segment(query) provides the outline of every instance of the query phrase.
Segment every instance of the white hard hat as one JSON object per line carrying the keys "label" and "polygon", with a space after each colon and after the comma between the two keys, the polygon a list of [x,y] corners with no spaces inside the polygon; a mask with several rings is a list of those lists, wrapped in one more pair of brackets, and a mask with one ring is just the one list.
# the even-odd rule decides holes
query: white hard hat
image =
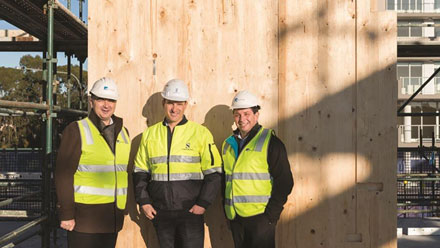
{"label": "white hard hat", "polygon": [[189,98],[189,94],[187,86],[182,80],[177,79],[173,79],[169,81],[168,81],[165,86],[162,92],[161,93],[162,97],[168,100],[175,101],[187,101]]}
{"label": "white hard hat", "polygon": [[90,89],[90,93],[100,98],[110,99],[114,100],[118,100],[119,94],[118,96],[118,91],[117,86],[114,80],[110,78],[103,77],[95,82],[91,90]]}
{"label": "white hard hat", "polygon": [[259,103],[257,97],[253,94],[246,90],[244,90],[239,92],[238,92],[235,97],[234,97],[231,105],[231,109],[239,109],[255,107],[259,106]]}

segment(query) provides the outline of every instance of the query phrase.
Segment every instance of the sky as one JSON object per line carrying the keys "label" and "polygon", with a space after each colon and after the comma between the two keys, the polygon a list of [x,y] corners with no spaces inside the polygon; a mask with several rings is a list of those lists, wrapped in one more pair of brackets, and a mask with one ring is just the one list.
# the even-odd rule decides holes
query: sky
{"label": "sky", "polygon": [[[19,66],[19,61],[22,56],[27,54],[31,54],[32,56],[39,55],[42,57],[42,52],[0,52],[0,67],[11,67],[15,68],[15,67]],[[71,0],[72,13],[79,17],[79,0]],[[64,53],[60,52],[61,53],[57,53],[58,65],[67,65],[67,58]],[[0,30],[7,29],[19,29],[14,26],[3,20],[0,20]],[[88,0],[83,1],[83,18],[87,24],[88,9],[87,4]],[[71,61],[72,65],[79,65],[79,61],[75,58],[73,56]],[[58,1],[67,7],[67,0],[60,0]],[[88,64],[86,60],[83,66],[84,70],[88,70],[87,69]]]}

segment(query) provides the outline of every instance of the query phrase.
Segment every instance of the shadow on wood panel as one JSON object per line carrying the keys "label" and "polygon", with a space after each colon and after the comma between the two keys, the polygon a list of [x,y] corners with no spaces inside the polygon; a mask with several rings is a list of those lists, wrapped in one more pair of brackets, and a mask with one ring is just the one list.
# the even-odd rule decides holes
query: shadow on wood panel
{"label": "shadow on wood panel", "polygon": [[[384,166],[392,174],[396,158],[394,150],[383,147],[396,143],[396,130],[393,126],[396,122],[383,124],[384,120],[396,118],[393,111],[391,117],[383,114],[376,102],[380,101],[395,107],[395,95],[388,97],[389,101],[383,100],[384,94],[380,92],[381,88],[377,87],[377,92],[371,91],[371,83],[382,79],[390,73],[395,73],[395,65],[389,65],[381,71],[376,72],[345,89],[335,94],[327,96],[317,103],[279,122],[279,136],[284,141],[289,155],[300,153],[316,161],[316,164],[308,164],[313,172],[318,172],[322,165],[318,162],[324,157],[331,154],[352,154],[356,152],[370,162],[370,178],[365,178],[365,182],[376,182],[378,175],[384,172]],[[293,202],[287,202],[285,212],[278,226],[277,233],[277,239],[278,247],[334,247],[342,244],[336,244],[329,234],[343,236],[358,232],[362,235],[363,243],[368,242],[372,248],[394,241],[377,238],[384,235],[379,234],[382,216],[366,212],[365,219],[359,220],[355,223],[357,212],[356,199],[365,208],[375,212],[384,203],[383,194],[389,195],[390,185],[383,182],[385,191],[377,190],[360,190],[354,183],[351,187],[336,195],[328,198],[324,194],[317,204],[294,218],[290,216],[292,212]],[[205,214],[205,220],[208,227],[212,248],[232,247],[232,238],[226,222],[220,196]],[[223,140],[231,134],[233,121],[231,111],[227,105],[216,105],[208,111],[203,124],[213,133],[216,145],[220,148]],[[130,189],[128,210],[131,219],[139,225],[143,239],[148,247],[159,247],[153,225],[138,210],[133,198],[133,190]],[[163,111],[161,107],[161,98],[159,93],[154,93],[148,100],[143,109],[143,114],[146,118],[157,122],[163,120]],[[359,122],[373,122],[380,121],[382,130],[375,127],[376,133],[365,133],[372,137],[364,137],[359,131],[352,134],[352,128],[355,118]],[[358,113],[353,95],[358,95],[363,93],[371,95],[371,109],[377,108],[377,113]],[[142,134],[138,134],[133,140],[131,158],[135,156]],[[349,131],[337,123],[351,115],[345,127],[350,127]],[[368,102],[361,102],[359,98],[357,105],[362,105],[362,111],[366,112]],[[291,161],[293,168],[301,168],[301,161]],[[382,223],[394,231],[395,223]],[[370,233],[362,233],[363,227],[368,224]],[[302,180],[297,180],[292,195],[296,189],[303,186],[299,184]],[[341,222],[348,223],[345,230],[340,230]],[[357,151],[353,146],[354,139],[358,140]],[[395,197],[388,199],[395,207]],[[272,110],[261,110],[261,116]],[[345,202],[347,207],[339,208]],[[382,82],[395,84],[395,80],[391,82]],[[296,177],[296,173],[293,169],[293,176]],[[393,164],[383,164],[389,162]]]}

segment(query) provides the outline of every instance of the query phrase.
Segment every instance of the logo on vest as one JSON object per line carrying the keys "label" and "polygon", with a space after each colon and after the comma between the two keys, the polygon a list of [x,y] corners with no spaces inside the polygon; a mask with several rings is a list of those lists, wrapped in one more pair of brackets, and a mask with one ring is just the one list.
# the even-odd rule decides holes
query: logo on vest
{"label": "logo on vest", "polygon": [[186,143],[184,150],[192,150],[191,147],[190,143]]}

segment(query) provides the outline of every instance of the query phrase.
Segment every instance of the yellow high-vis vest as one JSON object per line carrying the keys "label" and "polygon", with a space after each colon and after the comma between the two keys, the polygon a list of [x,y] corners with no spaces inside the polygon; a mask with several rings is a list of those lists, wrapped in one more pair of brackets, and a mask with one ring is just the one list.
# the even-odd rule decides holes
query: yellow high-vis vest
{"label": "yellow high-vis vest", "polygon": [[238,148],[238,144],[232,135],[224,141],[222,148],[222,155],[224,166],[224,171],[226,180],[225,197],[225,203],[224,207],[228,219],[232,220],[238,215],[244,217],[248,217],[264,213],[266,207],[271,195],[272,189],[272,180],[269,171],[269,166],[267,161],[267,157],[269,142],[273,131],[269,129],[260,128],[256,135],[248,143],[242,150],[237,158]]}
{"label": "yellow high-vis vest", "polygon": [[[220,161],[220,157],[214,144],[212,136],[207,128],[191,121],[189,121],[183,125],[179,125],[174,128],[170,150],[168,155],[168,128],[160,122],[148,128],[143,134],[139,150],[135,162],[135,167],[134,172],[146,172],[151,174],[151,181],[174,181],[197,180],[203,180],[205,175],[217,172],[221,173],[221,164],[214,164],[214,161]],[[214,152],[208,152],[209,149]]]}
{"label": "yellow high-vis vest", "polygon": [[89,118],[86,118],[77,122],[78,124],[81,136],[81,155],[78,167],[74,177],[74,200],[76,203],[91,204],[100,204],[116,202],[117,208],[121,209],[125,209],[127,198],[128,176],[127,171],[127,167],[129,159],[130,145],[129,137],[124,127],[118,135],[115,148],[115,155],[104,138]]}

